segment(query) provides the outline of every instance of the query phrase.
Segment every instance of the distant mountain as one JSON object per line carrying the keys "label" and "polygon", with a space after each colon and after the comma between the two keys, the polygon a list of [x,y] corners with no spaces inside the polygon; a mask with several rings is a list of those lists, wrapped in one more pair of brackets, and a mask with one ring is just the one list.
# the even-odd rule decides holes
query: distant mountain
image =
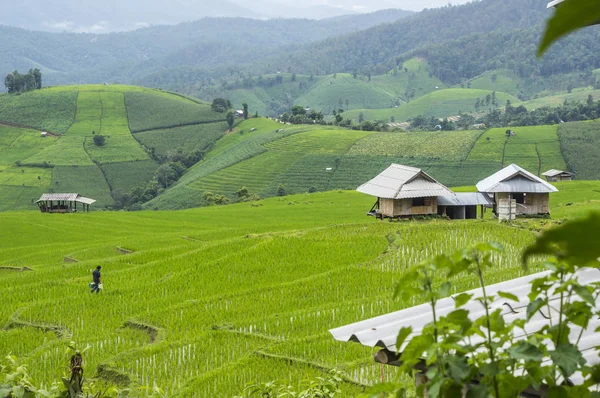
{"label": "distant mountain", "polygon": [[175,24],[207,17],[241,17],[258,18],[263,16],[229,0],[196,0],[192,1],[180,0],[105,0],[101,2],[90,0],[22,0],[18,5],[7,0],[0,0],[0,4],[3,10],[12,10],[0,13],[0,24],[34,30],[39,30],[55,32],[75,32],[106,33],[115,31],[132,30],[153,25],[168,24]]}
{"label": "distant mountain", "polygon": [[302,46],[306,44],[364,29],[383,23],[395,21],[413,13],[400,10],[386,10],[371,14],[362,14],[318,21],[305,19],[285,19],[259,20],[243,18],[205,18],[197,21],[171,26],[157,26],[134,31],[109,34],[87,34],[34,32],[16,28],[0,26],[0,74],[3,75],[17,69],[41,68],[46,84],[122,82],[127,82],[168,69],[187,67],[217,69],[222,73],[230,66],[258,61],[266,55],[275,55],[282,46]]}
{"label": "distant mountain", "polygon": [[374,12],[383,8],[398,8],[387,0],[379,0],[379,7],[372,6],[360,8],[353,7],[349,4],[337,6],[306,2],[299,5],[294,3],[286,3],[276,0],[255,0],[251,4],[244,0],[106,0],[101,2],[90,0],[22,0],[18,5],[8,0],[0,0],[0,5],[4,11],[0,15],[0,25],[10,26],[39,31],[64,32],[108,33],[119,31],[129,31],[145,27],[159,25],[174,25],[179,23],[192,21],[207,17],[236,17],[260,19],[282,18],[295,19],[303,18],[312,19],[325,19],[342,15]]}

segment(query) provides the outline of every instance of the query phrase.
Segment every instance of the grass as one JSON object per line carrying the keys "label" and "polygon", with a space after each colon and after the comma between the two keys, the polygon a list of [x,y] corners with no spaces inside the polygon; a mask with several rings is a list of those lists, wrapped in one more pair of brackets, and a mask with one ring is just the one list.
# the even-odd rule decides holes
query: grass
{"label": "grass", "polygon": [[29,210],[37,210],[38,206],[34,202],[40,198],[42,194],[47,192],[48,186],[49,184],[41,187],[25,187],[5,185],[0,186],[0,212],[8,211]]}
{"label": "grass", "polygon": [[51,187],[54,192],[75,193],[97,200],[93,207],[98,209],[113,203],[110,188],[100,168],[94,164],[88,166],[61,166],[53,168],[52,178],[53,182]]}
{"label": "grass", "polygon": [[196,102],[188,99],[171,94],[148,90],[141,92],[125,92],[125,100],[130,130],[134,133],[156,129],[163,129],[185,125],[220,122],[225,120],[225,114],[212,111],[209,104]]}
{"label": "grass", "polygon": [[147,148],[155,148],[156,152],[161,155],[166,155],[168,151],[180,148],[188,152],[192,152],[198,150],[202,150],[212,145],[218,140],[226,134],[228,126],[223,122],[211,123],[149,131],[135,134],[135,138]]}
{"label": "grass", "polygon": [[442,159],[451,161],[464,160],[482,132],[472,131],[454,131],[452,132],[422,132],[400,133],[390,133],[371,135],[358,142],[350,149],[349,154],[358,155],[376,155],[391,156],[414,157],[434,159]]}
{"label": "grass", "polygon": [[[158,385],[170,395],[190,395],[187,390],[203,396],[232,396],[241,393],[247,383],[268,381],[276,377],[295,383],[302,377],[317,376],[333,367],[344,370],[349,379],[359,379],[353,370],[373,366],[369,349],[332,342],[328,329],[413,305],[392,300],[392,285],[402,277],[406,265],[481,239],[495,239],[511,247],[501,267],[495,268],[489,279],[503,279],[521,273],[519,248],[533,240],[533,234],[494,223],[469,222],[452,224],[446,222],[393,224],[376,222],[363,216],[372,199],[356,193],[331,193],[271,199],[254,208],[247,204],[180,212],[100,213],[54,216],[38,214],[8,213],[0,215],[0,254],[5,265],[29,265],[33,273],[0,273],[0,286],[8,297],[0,311],[0,319],[6,320],[22,307],[27,307],[16,316],[33,324],[63,325],[80,345],[92,347],[85,354],[90,377],[99,366],[110,366],[125,373],[130,381],[144,385]],[[63,347],[69,340],[43,339],[44,335],[25,328],[10,335],[11,346],[0,346],[0,354],[17,351],[29,364],[33,379],[48,382],[62,371]],[[91,296],[87,291],[90,269],[101,263],[106,291],[101,296]],[[122,327],[132,321],[163,329],[162,340],[153,343],[140,331]],[[389,249],[386,235],[401,234],[405,250]],[[346,395],[354,395],[362,389],[346,382],[342,387]],[[376,371],[359,377],[361,382],[372,383],[379,379]],[[126,247],[133,252],[127,256],[115,252],[115,247]],[[46,244],[47,232],[57,230],[63,231]],[[27,285],[36,295],[26,294],[15,287]],[[472,287],[475,279],[466,278],[461,285]],[[65,266],[64,256],[80,261]]]}
{"label": "grass", "polygon": [[39,188],[48,186],[52,179],[52,170],[47,168],[18,167],[13,167],[0,170],[0,186],[11,186],[32,187]]}
{"label": "grass", "polygon": [[[493,283],[524,275],[520,251],[535,238],[534,232],[490,221],[379,222],[364,215],[375,199],[355,192],[331,192],[274,198],[256,203],[169,212],[93,212],[89,214],[61,215],[10,212],[0,214],[0,266],[31,267],[34,272],[0,272],[0,288],[6,294],[0,312],[0,322],[25,321],[32,326],[0,331],[0,355],[17,354],[28,364],[34,381],[48,383],[64,372],[66,339],[40,330],[34,325],[61,325],[79,345],[91,347],[85,354],[87,377],[95,377],[98,369],[112,368],[121,374],[126,387],[140,385],[161,387],[168,396],[234,396],[242,394],[245,385],[280,379],[296,386],[302,378],[321,376],[330,369],[340,369],[348,381],[370,384],[380,381],[380,365],[373,363],[371,350],[356,344],[338,343],[327,333],[329,329],[419,304],[418,298],[405,302],[392,299],[394,285],[402,280],[408,265],[482,241],[499,241],[507,250],[500,263],[486,271],[486,282]],[[553,211],[576,208],[578,202],[568,207],[566,201],[598,200],[598,183],[572,182],[553,198]],[[92,268],[102,264],[105,292],[91,296],[87,288]],[[356,396],[364,390],[353,382],[342,383],[342,396]],[[475,277],[467,276],[455,282],[464,290],[475,287]],[[155,341],[142,329],[130,325],[146,325],[157,332]],[[401,248],[388,245],[392,236],[403,243]],[[336,154],[318,153],[311,155],[330,159]],[[115,251],[116,247],[129,249],[129,255]],[[67,173],[78,168],[54,168]],[[79,262],[63,263],[67,256]]]}
{"label": "grass", "polygon": [[599,123],[595,121],[591,122],[578,122],[561,124],[558,130],[562,152],[565,158],[569,170],[576,174],[575,178],[584,180],[589,179],[600,179],[600,165],[598,161],[600,155],[599,151],[600,145],[600,136],[598,132]]}
{"label": "grass", "polygon": [[6,95],[0,96],[0,123],[4,122],[32,127],[41,130],[46,130],[58,134],[64,134],[69,129],[75,117],[77,92],[71,91],[63,91],[47,89],[42,89],[18,95]]}
{"label": "grass", "polygon": [[575,102],[579,102],[584,103],[591,94],[595,100],[600,99],[600,90],[596,90],[588,88],[578,88],[569,93],[567,92],[543,97],[524,102],[523,105],[529,110],[531,110],[543,107],[558,107],[563,105],[565,101],[570,103]]}
{"label": "grass", "polygon": [[[413,117],[420,115],[430,116],[441,118],[456,115],[461,111],[464,113],[475,112],[474,106],[477,98],[484,98],[493,91],[485,90],[451,88],[453,89],[441,89],[425,95],[400,106],[398,108],[390,107],[386,109],[366,109],[354,110],[344,113],[344,117],[357,121],[361,112],[366,120],[377,120],[390,121],[392,117],[398,122],[405,121]],[[520,102],[517,98],[509,94],[498,92],[496,93],[498,104],[502,105],[508,100],[514,103]]]}
{"label": "grass", "polygon": [[56,142],[57,138],[52,136],[42,137],[39,131],[35,130],[17,128],[9,126],[0,125],[0,165],[12,165],[18,161],[22,161],[51,146]]}
{"label": "grass", "polygon": [[158,166],[153,160],[143,160],[141,161],[131,161],[127,162],[103,164],[101,168],[108,183],[114,192],[118,190],[124,193],[128,193],[134,188],[146,182],[151,180]]}
{"label": "grass", "polygon": [[489,90],[508,93],[516,96],[520,92],[521,81],[519,77],[507,70],[496,70],[487,72],[469,81],[470,85],[469,88],[484,90]]}
{"label": "grass", "polygon": [[517,136],[507,137],[506,132],[507,128],[499,128],[487,130],[476,143],[468,158],[469,161],[479,162],[486,161],[497,163],[500,168],[514,163],[537,175],[551,169],[565,169],[565,162],[562,156],[557,133],[557,126],[534,126],[532,127],[514,127],[508,128],[515,132]]}
{"label": "grass", "polygon": [[53,145],[48,146],[35,154],[23,160],[23,164],[39,165],[45,162],[54,166],[69,166],[74,165],[81,166],[94,164],[84,149],[85,136],[63,136],[56,140]]}
{"label": "grass", "polygon": [[86,137],[84,145],[85,150],[92,160],[100,164],[134,161],[138,161],[149,160],[149,156],[134,138],[130,135],[117,135],[113,136],[107,136],[103,146],[97,146],[91,137]]}

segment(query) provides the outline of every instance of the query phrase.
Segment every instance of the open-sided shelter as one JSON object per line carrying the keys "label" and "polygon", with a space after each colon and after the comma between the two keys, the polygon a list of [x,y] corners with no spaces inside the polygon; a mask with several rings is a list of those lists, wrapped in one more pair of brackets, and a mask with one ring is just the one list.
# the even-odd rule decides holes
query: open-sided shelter
{"label": "open-sided shelter", "polygon": [[476,185],[479,192],[493,195],[495,203],[494,210],[500,220],[511,220],[515,219],[517,215],[546,215],[550,213],[549,203],[550,197],[549,193],[558,192],[555,187],[533,174],[515,164],[512,164],[495,174],[481,181]]}
{"label": "open-sided shelter", "polygon": [[90,212],[90,205],[96,202],[96,200],[84,197],[76,193],[52,193],[50,194],[43,194],[39,200],[35,202],[39,206],[41,213],[72,213],[80,210]]}
{"label": "open-sided shelter", "polygon": [[[355,342],[367,347],[380,349],[374,356],[375,362],[391,366],[401,366],[401,355],[403,350],[414,336],[414,332],[407,337],[401,347],[396,347],[397,338],[401,329],[407,327],[418,333],[433,320],[433,312],[430,304],[424,304],[333,329],[329,331],[336,340],[343,342]],[[548,272],[523,277],[488,286],[486,290],[488,297],[494,297],[489,309],[490,314],[500,309],[506,324],[528,316],[529,294],[531,290],[531,281],[548,275]],[[571,331],[572,336],[580,336],[577,345],[590,366],[600,362],[600,358],[595,349],[600,343],[600,336],[595,329],[600,326],[600,318],[594,317],[586,328],[574,327]],[[547,311],[537,311],[532,317],[529,323],[541,326],[558,324],[559,313],[553,306],[549,306]],[[438,318],[446,316],[457,308],[453,297],[437,300],[435,311]],[[591,284],[600,281],[600,272],[593,267],[578,271],[577,278],[581,284]],[[481,303],[474,299],[461,308],[469,311],[472,322],[481,315]],[[497,292],[513,293],[519,300],[506,306],[507,300],[499,296]],[[424,359],[415,368],[421,372],[417,378],[417,384],[425,377],[427,366]],[[528,388],[522,396],[537,397],[546,396],[538,390]],[[580,374],[575,373],[568,381],[576,384],[583,382]],[[522,330],[514,336],[520,340],[526,340],[528,336],[526,331]],[[469,291],[475,297],[482,297],[483,293],[481,288]],[[595,297],[596,305],[600,305],[600,296]],[[560,294],[550,300],[560,300]]]}
{"label": "open-sided shelter", "polygon": [[356,191],[377,197],[377,201],[369,213],[380,218],[396,218],[416,216],[438,215],[438,196],[453,195],[453,192],[420,169],[397,164],[393,164],[377,176],[359,187]]}
{"label": "open-sided shelter", "polygon": [[480,215],[482,219],[486,208],[493,207],[493,202],[487,194],[479,193],[455,193],[451,195],[441,196],[437,197],[438,209],[438,215],[444,215],[453,220],[476,219],[478,215],[477,208],[481,207]]}
{"label": "open-sided shelter", "polygon": [[548,182],[552,182],[571,181],[575,175],[572,173],[554,169],[552,169],[542,174],[546,179]]}

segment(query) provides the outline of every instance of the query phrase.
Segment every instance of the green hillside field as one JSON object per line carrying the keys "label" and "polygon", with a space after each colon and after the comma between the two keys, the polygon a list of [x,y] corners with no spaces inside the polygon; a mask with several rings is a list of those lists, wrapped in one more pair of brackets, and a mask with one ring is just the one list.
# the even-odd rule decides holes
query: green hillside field
{"label": "green hillside field", "polygon": [[[470,131],[390,133],[365,132],[341,129],[329,126],[287,126],[268,119],[251,119],[240,124],[237,131],[222,138],[202,162],[190,169],[176,185],[146,205],[147,209],[176,209],[201,205],[203,194],[207,192],[224,194],[231,197],[243,187],[260,196],[275,196],[282,186],[286,194],[343,189],[354,189],[375,176],[393,162],[422,168],[447,186],[473,185],[511,163],[516,163],[538,175],[552,168],[566,169],[556,126],[514,127],[517,135],[508,139],[504,129],[493,129],[486,131]],[[599,153],[596,145],[586,149],[591,154]]]}
{"label": "green hillside field", "polygon": [[[246,385],[280,379],[296,388],[304,379],[322,376],[331,368],[343,372],[342,396],[354,396],[381,379],[381,368],[372,360],[372,351],[358,344],[338,343],[328,334],[327,330],[417,304],[392,299],[395,284],[401,280],[408,265],[482,241],[496,241],[507,247],[500,263],[485,273],[486,283],[496,283],[540,269],[534,265],[525,272],[521,265],[521,250],[536,238],[527,221],[511,226],[493,221],[380,222],[365,216],[374,198],[354,192],[337,191],[269,199],[259,202],[172,212],[101,212],[60,216],[26,212],[0,213],[0,289],[5,293],[0,312],[0,356],[14,354],[27,364],[34,383],[48,385],[63,374],[66,360],[65,349],[70,340],[90,349],[85,352],[86,375],[145,396],[139,386],[159,386],[167,396],[198,397],[243,396]],[[565,182],[560,188],[566,192],[552,197],[553,217],[560,219],[584,212],[600,204],[600,186],[598,182]],[[102,265],[104,292],[91,296],[88,289],[92,269]],[[459,290],[475,287],[475,275],[454,282]],[[385,368],[386,379],[395,379],[399,374],[392,368]],[[14,272],[24,266],[33,270],[28,272]]]}
{"label": "green hillside field", "polygon": [[292,103],[321,111],[330,116],[334,110],[340,109],[349,110],[366,108],[373,109],[393,107],[398,103],[404,103],[447,86],[431,73],[426,61],[414,58],[407,61],[401,66],[383,75],[366,76],[341,73],[319,76],[296,75],[294,80],[293,75],[289,73],[262,76],[263,81],[272,81],[277,75],[282,79],[282,83],[256,85],[250,88],[234,87],[224,90],[215,86],[205,90],[199,95],[209,98],[220,96],[228,98],[237,109],[241,109],[243,103],[247,103],[252,113],[257,112],[261,115],[269,115],[276,116]]}
{"label": "green hillside field", "polygon": [[[392,117],[398,122],[402,122],[419,115],[431,116],[441,118],[457,115],[461,112],[466,113],[475,112],[475,103],[478,98],[483,99],[489,94],[493,92],[488,90],[452,88],[450,89],[441,89],[422,96],[398,107],[391,107],[384,109],[361,109],[353,110],[344,113],[344,117],[355,121],[359,121],[359,115],[362,113],[365,120],[377,120],[390,121]],[[504,105],[508,99],[513,103],[519,103],[518,98],[506,93],[500,92],[496,92],[498,105]]]}
{"label": "green hillside field", "polygon": [[[158,165],[148,154],[153,150],[161,156],[171,150],[182,149],[187,152],[207,149],[226,133],[225,115],[212,111],[209,104],[175,94],[133,86],[113,85],[79,85],[48,88],[18,95],[0,95],[0,189],[5,200],[0,204],[0,210],[35,209],[33,202],[44,192],[76,192],[96,199],[99,209],[113,204],[112,192],[127,192],[151,179]],[[104,135],[106,144],[98,146],[93,142],[94,135]],[[42,130],[49,133],[45,138],[41,135]]]}

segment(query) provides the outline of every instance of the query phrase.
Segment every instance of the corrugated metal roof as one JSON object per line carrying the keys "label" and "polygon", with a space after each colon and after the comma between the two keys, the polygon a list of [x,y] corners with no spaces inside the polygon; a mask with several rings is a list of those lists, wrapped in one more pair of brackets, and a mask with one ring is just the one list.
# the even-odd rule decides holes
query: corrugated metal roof
{"label": "corrugated metal roof", "polygon": [[556,188],[547,182],[515,164],[514,163],[491,176],[481,181],[477,184],[477,188],[480,192],[491,193],[544,193],[559,192]]}
{"label": "corrugated metal roof", "polygon": [[[344,342],[357,342],[365,346],[386,348],[391,351],[396,352],[396,339],[401,327],[412,327],[413,331],[404,344],[408,343],[413,336],[417,335],[422,331],[423,327],[432,321],[432,312],[429,304],[423,304],[417,306],[333,329],[329,331],[336,340]],[[490,313],[500,307],[507,323],[527,316],[528,294],[531,288],[530,282],[534,279],[547,275],[549,273],[539,273],[504,282],[486,287],[486,294],[495,296],[495,300],[490,307]],[[580,350],[588,350],[599,345],[600,335],[595,330],[600,324],[600,320],[597,316],[591,321],[589,326],[583,333],[579,345]],[[551,306],[550,315],[545,307],[543,313],[536,313],[528,324],[528,330],[538,330],[545,325],[558,319],[558,312]],[[577,276],[581,284],[589,284],[600,280],[600,270],[593,268],[587,268],[578,272]],[[436,313],[439,318],[455,310],[455,304],[452,296],[438,301],[436,308]],[[474,320],[485,314],[484,310],[479,302],[473,301],[462,307],[470,311],[470,318]],[[500,291],[513,294],[519,298],[519,302],[515,303],[502,298],[496,294]],[[587,358],[590,364],[599,363],[600,359],[596,352],[591,352]],[[575,342],[582,329],[576,327],[572,327],[571,333]],[[481,289],[475,289],[470,291],[476,297],[480,297],[482,293]],[[596,304],[600,306],[600,295],[596,299]],[[525,334],[515,336],[524,338]],[[554,300],[560,300],[558,295]]]}
{"label": "corrugated metal roof", "polygon": [[386,199],[399,199],[429,197],[448,195],[453,192],[438,182],[420,169],[403,165],[393,164],[373,179],[357,188],[358,193],[359,192]]}
{"label": "corrugated metal roof", "polygon": [[454,193],[456,194],[445,196],[439,196],[437,199],[439,206],[466,206],[489,205],[493,205],[493,201],[487,194],[481,193]]}
{"label": "corrugated metal roof", "polygon": [[39,200],[40,201],[75,201],[79,195],[75,193],[52,193],[50,194],[43,194]]}
{"label": "corrugated metal roof", "polygon": [[544,176],[550,177],[554,177],[562,174],[571,176],[574,174],[572,173],[554,169],[553,169],[541,174]]}
{"label": "corrugated metal roof", "polygon": [[44,201],[63,201],[76,202],[90,205],[96,202],[96,200],[89,198],[87,198],[75,193],[52,193],[50,194],[43,194],[39,200],[36,203]]}
{"label": "corrugated metal roof", "polygon": [[547,4],[547,8],[551,8],[556,6],[563,2],[565,0],[553,0]]}

